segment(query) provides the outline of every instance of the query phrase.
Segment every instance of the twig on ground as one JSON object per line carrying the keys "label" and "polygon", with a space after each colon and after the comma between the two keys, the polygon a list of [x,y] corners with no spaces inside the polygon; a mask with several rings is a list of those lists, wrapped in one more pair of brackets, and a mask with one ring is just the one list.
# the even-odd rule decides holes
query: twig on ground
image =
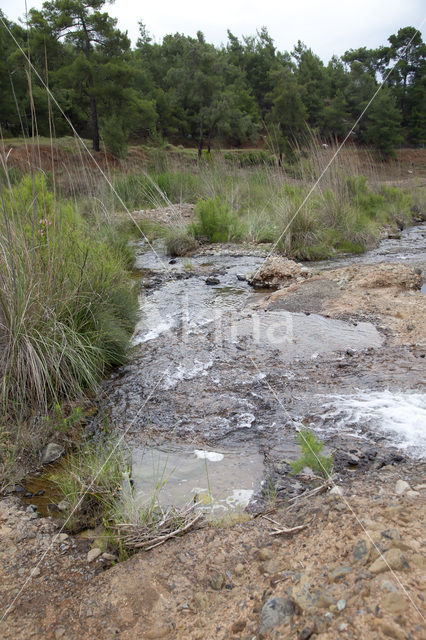
{"label": "twig on ground", "polygon": [[298,532],[303,530],[310,526],[311,522],[307,523],[290,528],[286,528],[272,531],[269,535],[275,535],[290,534]]}

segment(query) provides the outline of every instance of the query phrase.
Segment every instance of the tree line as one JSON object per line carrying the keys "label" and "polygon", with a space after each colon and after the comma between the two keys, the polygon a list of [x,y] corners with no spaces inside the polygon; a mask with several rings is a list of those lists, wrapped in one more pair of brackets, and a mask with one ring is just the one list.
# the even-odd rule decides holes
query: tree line
{"label": "tree line", "polygon": [[161,43],[154,42],[144,24],[139,22],[140,35],[133,49],[127,34],[118,29],[116,20],[103,11],[105,0],[53,0],[44,3],[41,10],[31,9],[25,24],[10,21],[0,10],[0,120],[3,136],[31,135],[34,130],[41,135],[69,135],[68,125],[48,98],[45,88],[33,72],[11,36],[19,43],[80,134],[92,138],[94,150],[99,150],[101,137],[113,154],[122,155],[129,140],[166,140],[198,147],[199,155],[205,147],[209,151],[214,141],[234,146],[258,143],[260,135],[265,135],[279,157],[290,157],[295,144],[302,144],[308,130],[325,140],[345,137],[384,79],[384,85],[350,135],[357,143],[373,145],[386,157],[400,145],[421,146],[425,143],[426,119],[426,46],[415,27],[407,26],[388,38],[388,43],[376,49],[361,48],[348,50],[342,57],[334,56],[327,65],[300,40],[290,53],[278,51],[265,26],[254,35],[239,38],[229,31],[226,45],[218,47],[207,42],[201,30],[195,38],[178,33],[165,36]]}

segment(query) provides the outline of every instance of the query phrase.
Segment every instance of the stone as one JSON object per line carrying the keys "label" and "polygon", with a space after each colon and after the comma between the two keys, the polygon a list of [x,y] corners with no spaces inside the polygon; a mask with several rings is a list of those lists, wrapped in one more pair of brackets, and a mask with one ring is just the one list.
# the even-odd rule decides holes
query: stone
{"label": "stone", "polygon": [[337,603],[337,610],[340,612],[344,610],[346,606],[346,600],[344,599],[339,599]]}
{"label": "stone", "polygon": [[372,575],[376,575],[387,571],[391,569],[397,571],[409,568],[409,565],[405,555],[400,550],[395,548],[391,548],[373,562],[373,564],[368,568]]}
{"label": "stone", "polygon": [[273,558],[268,560],[263,563],[262,568],[263,573],[267,573],[271,575],[278,573],[282,570],[286,568],[286,562],[277,558]]}
{"label": "stone", "polygon": [[244,572],[244,565],[240,563],[239,563],[235,566],[234,570],[234,574],[237,576],[241,576]]}
{"label": "stone", "polygon": [[416,498],[420,495],[418,491],[411,490],[407,490],[409,491],[406,491],[405,496],[408,498]]}
{"label": "stone", "polygon": [[346,631],[348,628],[348,624],[346,623],[342,623],[339,627],[339,631]]}
{"label": "stone", "polygon": [[240,633],[245,629],[246,625],[246,621],[241,619],[234,622],[231,627],[231,633],[234,634]]}
{"label": "stone", "polygon": [[419,484],[415,486],[412,488],[416,491],[426,490],[426,484]]}
{"label": "stone", "polygon": [[59,542],[63,542],[67,540],[69,538],[68,534],[64,533],[60,533],[59,535],[58,533],[57,539]]}
{"label": "stone", "polygon": [[208,285],[215,285],[220,284],[220,279],[214,276],[210,276],[206,278],[205,283]]}
{"label": "stone", "polygon": [[338,582],[344,578],[352,571],[352,567],[350,566],[341,566],[336,568],[330,572],[330,580],[333,582]]}
{"label": "stone", "polygon": [[246,275],[242,274],[237,274],[236,276],[239,281],[246,281]]}
{"label": "stone", "polygon": [[309,640],[314,633],[314,628],[312,627],[305,627],[301,632],[299,636],[299,640]]}
{"label": "stone", "polygon": [[102,553],[102,559],[106,560],[104,561],[112,562],[117,560],[117,557],[113,554],[107,552],[103,552],[105,553]]}
{"label": "stone", "polygon": [[38,577],[41,573],[41,569],[39,567],[35,567],[31,572],[30,576],[31,578]]}
{"label": "stone", "polygon": [[407,610],[409,606],[409,603],[406,597],[403,593],[395,592],[391,592],[384,595],[381,599],[381,606],[389,612],[395,614],[399,614]]}
{"label": "stone", "polygon": [[405,491],[410,490],[410,485],[405,481],[400,479],[396,482],[395,489],[395,494],[398,495],[402,495]]}
{"label": "stone", "polygon": [[66,512],[69,508],[70,506],[67,500],[63,499],[65,500],[60,501],[56,506],[59,511]]}
{"label": "stone", "polygon": [[414,565],[421,569],[426,570],[426,557],[419,553],[415,553],[411,558],[412,561]]}
{"label": "stone", "polygon": [[224,587],[225,583],[225,577],[223,573],[215,571],[210,575],[209,580],[209,585],[210,585],[212,589],[219,591],[220,590]]}
{"label": "stone", "polygon": [[382,582],[381,587],[384,590],[394,593],[398,593],[398,589],[390,580],[386,580]]}
{"label": "stone", "polygon": [[396,625],[384,620],[376,620],[374,626],[386,636],[393,638],[396,640],[405,640],[405,633],[400,629]]}
{"label": "stone", "polygon": [[336,485],[330,490],[329,494],[332,495],[337,495],[341,496],[343,495],[343,491],[342,488]]}
{"label": "stone", "polygon": [[295,612],[295,605],[292,599],[285,597],[281,597],[279,598],[269,598],[262,609],[259,630],[259,634],[264,634],[270,630],[283,624],[290,621]]}
{"label": "stone", "polygon": [[274,550],[270,547],[264,547],[259,550],[258,555],[259,560],[263,561],[271,559],[274,555]]}
{"label": "stone", "polygon": [[200,591],[201,592],[196,592],[194,595],[194,602],[196,606],[199,610],[203,610],[207,609],[210,605],[210,600],[208,594]]}
{"label": "stone", "polygon": [[94,549],[90,549],[87,555],[87,560],[89,563],[95,560],[101,555],[102,551],[98,548],[92,548]]}
{"label": "stone", "polygon": [[365,565],[373,560],[377,557],[377,551],[374,546],[371,540],[366,537],[364,537],[357,541],[353,550],[353,561],[362,565]]}
{"label": "stone", "polygon": [[58,444],[52,442],[46,445],[43,450],[41,454],[41,464],[44,465],[49,464],[55,461],[64,455],[65,451],[64,447]]}

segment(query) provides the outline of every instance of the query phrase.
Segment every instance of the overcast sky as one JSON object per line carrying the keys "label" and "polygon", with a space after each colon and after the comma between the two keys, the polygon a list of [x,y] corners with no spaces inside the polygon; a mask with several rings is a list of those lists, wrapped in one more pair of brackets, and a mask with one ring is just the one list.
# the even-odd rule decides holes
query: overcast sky
{"label": "overcast sky", "polygon": [[[326,62],[334,54],[341,55],[348,49],[363,46],[373,48],[386,43],[388,36],[405,26],[422,27],[423,39],[425,35],[425,4],[423,0],[315,0],[221,0],[202,2],[198,0],[162,1],[141,3],[130,0],[117,0],[113,5],[104,5],[107,12],[118,19],[118,27],[127,31],[134,45],[138,36],[138,23],[141,19],[156,41],[160,41],[165,34],[180,32],[194,37],[198,29],[203,31],[208,41],[218,45],[227,41],[227,28],[238,36],[255,34],[257,29],[265,24],[279,51],[291,50],[299,38]],[[1,0],[1,8],[9,19],[15,20],[25,15],[25,0]],[[28,7],[42,7],[42,0],[27,0]]]}

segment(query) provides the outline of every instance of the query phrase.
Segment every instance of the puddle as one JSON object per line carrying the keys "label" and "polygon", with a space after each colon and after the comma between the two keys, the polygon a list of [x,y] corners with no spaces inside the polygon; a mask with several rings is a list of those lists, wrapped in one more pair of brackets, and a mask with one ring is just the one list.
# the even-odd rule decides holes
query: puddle
{"label": "puddle", "polygon": [[356,350],[380,346],[384,340],[372,323],[361,322],[354,324],[313,314],[307,316],[302,313],[295,313],[283,311],[272,311],[267,313],[253,313],[230,326],[230,334],[237,340],[242,337],[248,337],[260,345],[267,345],[279,349],[284,360],[292,360],[296,358],[317,358],[321,355],[350,348]]}
{"label": "puddle", "polygon": [[164,505],[182,506],[197,498],[207,507],[218,513],[234,509],[245,509],[255,490],[259,488],[264,475],[263,456],[254,449],[247,449],[243,451],[199,449],[189,445],[181,446],[170,445],[159,448],[134,448],[132,455],[132,476],[135,483],[135,496],[142,502],[149,501],[151,496],[156,493],[156,488],[162,486],[158,500]]}
{"label": "puddle", "polygon": [[22,497],[23,502],[28,505],[34,505],[41,516],[46,517],[50,516],[54,518],[61,517],[61,513],[56,507],[56,503],[64,497],[57,491],[56,486],[49,480],[49,476],[52,472],[60,469],[60,465],[50,465],[47,471],[38,475],[31,475],[26,477],[21,483],[27,492],[34,494],[29,498]]}

